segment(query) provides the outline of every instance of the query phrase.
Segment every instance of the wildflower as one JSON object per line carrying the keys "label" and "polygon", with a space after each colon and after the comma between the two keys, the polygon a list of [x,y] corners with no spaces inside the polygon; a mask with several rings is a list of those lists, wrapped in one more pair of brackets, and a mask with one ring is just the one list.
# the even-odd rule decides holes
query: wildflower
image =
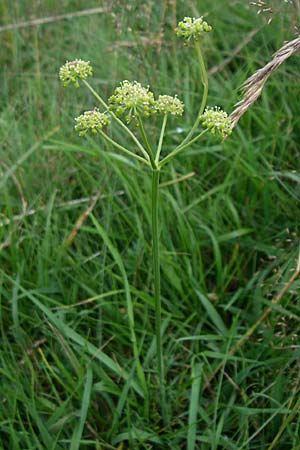
{"label": "wildflower", "polygon": [[126,119],[128,123],[130,120],[136,116],[136,113],[140,113],[143,117],[148,117],[155,112],[155,104],[154,97],[153,93],[149,89],[149,85],[148,87],[144,87],[136,81],[131,82],[127,80],[121,82],[120,86],[116,88],[113,95],[108,100],[111,110],[115,110],[116,114],[119,116],[127,112]]}
{"label": "wildflower", "polygon": [[207,128],[213,134],[219,134],[224,138],[231,134],[232,130],[231,129],[231,122],[226,112],[217,107],[214,108],[206,108],[205,112],[202,114],[201,119],[203,126]]}
{"label": "wildflower", "polygon": [[74,128],[79,134],[79,136],[84,136],[87,132],[91,131],[92,133],[96,133],[100,131],[105,126],[109,125],[110,121],[106,114],[100,112],[96,107],[94,110],[84,112],[83,114],[76,118],[75,117],[76,124]]}
{"label": "wildflower", "polygon": [[160,95],[157,100],[155,105],[156,109],[157,112],[165,114],[177,115],[181,116],[183,114],[184,108],[184,104],[176,97],[178,96],[173,97],[168,95]]}
{"label": "wildflower", "polygon": [[184,17],[183,21],[179,22],[177,28],[175,29],[177,36],[184,38],[187,42],[191,40],[198,40],[203,34],[212,30],[212,28],[207,22],[203,20],[203,17],[198,18]]}
{"label": "wildflower", "polygon": [[62,81],[64,86],[68,86],[70,83],[74,83],[75,87],[79,87],[79,80],[83,80],[92,75],[92,68],[89,61],[84,61],[80,59],[76,59],[73,61],[68,61],[60,68],[59,75],[60,80]]}

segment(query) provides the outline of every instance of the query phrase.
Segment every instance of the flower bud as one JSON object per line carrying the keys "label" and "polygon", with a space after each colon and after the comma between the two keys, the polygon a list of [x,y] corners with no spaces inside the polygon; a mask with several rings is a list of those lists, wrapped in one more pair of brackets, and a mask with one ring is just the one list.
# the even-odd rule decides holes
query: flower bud
{"label": "flower bud", "polygon": [[224,138],[231,134],[232,131],[231,126],[231,122],[226,112],[225,112],[218,107],[213,108],[206,108],[205,112],[202,115],[200,119],[204,127],[206,127],[213,134],[219,134],[223,138]]}
{"label": "flower bud", "polygon": [[78,132],[79,136],[83,136],[89,131],[95,134],[101,130],[105,126],[109,125],[110,121],[106,114],[100,112],[96,107],[94,110],[84,112],[83,114],[76,118],[75,117],[76,124],[74,128]]}
{"label": "flower bud", "polygon": [[212,30],[212,28],[207,22],[203,20],[203,17],[198,18],[184,17],[183,21],[179,22],[177,28],[175,29],[177,36],[182,37],[186,41],[194,40],[198,40],[203,34]]}
{"label": "flower bud", "polygon": [[68,61],[60,68],[59,75],[60,80],[62,81],[64,86],[68,86],[70,83],[74,83],[75,87],[79,87],[79,80],[83,80],[92,75],[92,68],[89,62],[84,61],[77,58],[76,60],[68,62]]}
{"label": "flower bud", "polygon": [[168,113],[175,116],[177,115],[181,116],[183,114],[184,108],[184,104],[176,97],[178,96],[173,97],[168,95],[160,95],[157,100],[155,106],[157,112],[159,113],[168,114]]}
{"label": "flower bud", "polygon": [[129,123],[132,118],[134,119],[137,112],[143,116],[148,117],[155,112],[155,104],[154,97],[153,93],[149,89],[149,87],[144,87],[136,81],[131,82],[127,80],[121,82],[120,86],[116,88],[113,95],[108,99],[110,109],[115,111],[118,116],[122,115],[126,112],[126,121]]}

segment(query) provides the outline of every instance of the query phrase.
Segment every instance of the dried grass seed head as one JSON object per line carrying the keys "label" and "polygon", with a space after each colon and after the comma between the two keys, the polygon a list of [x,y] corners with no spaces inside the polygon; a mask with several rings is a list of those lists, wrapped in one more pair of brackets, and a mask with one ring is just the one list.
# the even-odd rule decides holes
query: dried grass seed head
{"label": "dried grass seed head", "polygon": [[242,87],[243,93],[243,98],[235,106],[234,111],[230,114],[229,118],[231,122],[231,128],[235,127],[239,120],[258,98],[260,95],[264,87],[266,82],[272,73],[287,59],[300,50],[300,37],[286,43],[275,53],[270,61],[263,67],[259,69],[245,81]]}

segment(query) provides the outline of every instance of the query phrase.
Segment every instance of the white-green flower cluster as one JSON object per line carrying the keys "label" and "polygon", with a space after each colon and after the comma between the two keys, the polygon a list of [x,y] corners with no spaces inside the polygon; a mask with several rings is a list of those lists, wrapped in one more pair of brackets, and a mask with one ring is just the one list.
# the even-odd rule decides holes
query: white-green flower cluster
{"label": "white-green flower cluster", "polygon": [[90,131],[95,134],[101,130],[105,126],[109,125],[110,121],[106,114],[102,113],[96,108],[93,110],[84,112],[83,114],[76,118],[75,117],[76,124],[74,128],[78,132],[79,136],[83,136]]}
{"label": "white-green flower cluster", "polygon": [[64,86],[68,86],[71,82],[76,86],[74,87],[79,87],[79,80],[85,80],[88,76],[92,76],[93,72],[92,68],[89,61],[84,61],[80,59],[76,59],[73,61],[68,61],[60,68],[59,75],[60,80],[62,81]]}
{"label": "white-green flower cluster", "polygon": [[203,17],[196,18],[186,17],[182,20],[184,21],[179,22],[177,28],[175,29],[177,36],[184,38],[187,41],[194,40],[198,40],[204,33],[212,31],[212,27],[205,21],[204,22]]}
{"label": "white-green flower cluster", "polygon": [[136,81],[131,82],[127,80],[121,82],[120,86],[116,88],[113,95],[108,99],[110,110],[114,110],[119,117],[125,113],[126,113],[126,121],[130,122],[131,118],[135,118],[137,113],[144,117],[148,117],[155,112],[155,102],[153,93],[149,89],[149,87],[144,87]]}
{"label": "white-green flower cluster", "polygon": [[179,115],[180,116],[183,114],[184,110],[184,104],[175,95],[174,97],[167,95],[159,95],[159,96],[155,104],[156,111],[159,113],[166,114],[170,114],[175,116]]}
{"label": "white-green flower cluster", "polygon": [[204,127],[208,129],[213,134],[219,134],[224,138],[231,134],[232,131],[231,126],[231,122],[228,117],[227,113],[218,107],[212,108],[206,108],[205,112],[201,115],[201,121]]}
{"label": "white-green flower cluster", "polygon": [[167,95],[160,95],[156,101],[153,94],[149,89],[149,87],[143,87],[139,82],[135,81],[131,82],[125,79],[115,90],[113,94],[109,99],[109,109],[115,112],[118,116],[125,114],[126,121],[130,122],[133,118],[135,121],[137,113],[144,117],[148,117],[151,115],[159,113],[163,114],[182,115],[184,110],[184,105],[176,96],[174,97]]}

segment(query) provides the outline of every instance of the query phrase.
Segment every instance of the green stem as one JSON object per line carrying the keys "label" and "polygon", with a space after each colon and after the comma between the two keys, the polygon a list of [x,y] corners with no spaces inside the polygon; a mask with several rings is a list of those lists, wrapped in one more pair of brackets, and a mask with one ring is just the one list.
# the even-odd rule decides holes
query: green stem
{"label": "green stem", "polygon": [[124,147],[112,139],[102,131],[100,129],[99,133],[103,138],[119,150],[128,155],[148,165],[149,167],[149,161],[142,157],[138,155],[137,155]]}
{"label": "green stem", "polygon": [[208,129],[203,130],[203,131],[188,142],[185,144],[181,144],[176,148],[168,155],[158,164],[159,169],[162,167],[171,159],[176,155],[194,143],[200,139],[208,130]]}
{"label": "green stem", "polygon": [[105,102],[99,95],[86,80],[82,80],[83,83],[90,91],[99,102],[104,109],[108,109],[108,105]]}
{"label": "green stem", "polygon": [[[201,44],[197,43],[196,48],[196,50],[200,67],[201,79],[202,79],[203,89],[204,89],[201,104],[198,113],[198,117],[194,125],[196,129],[198,125],[200,120],[200,117],[203,113],[206,105],[208,93],[208,79],[207,72],[200,45]],[[192,131],[194,131],[193,128]]]}
{"label": "green stem", "polygon": [[150,159],[149,158],[148,154],[140,142],[127,126],[111,111],[106,103],[92,87],[86,80],[82,80],[84,84],[90,91],[93,95],[99,102],[103,108],[107,110],[108,112],[126,133],[130,135],[130,136],[148,161]]}
{"label": "green stem", "polygon": [[155,170],[156,168],[156,164],[153,157],[153,153],[148,140],[143,124],[142,120],[139,113],[137,112],[136,111],[136,115],[138,122],[139,128],[144,144],[146,148],[147,153],[149,157],[152,169]]}
{"label": "green stem", "polygon": [[203,86],[203,94],[201,104],[198,112],[197,117],[191,129],[181,144],[182,145],[186,143],[191,137],[194,133],[198,126],[199,125],[201,116],[203,113],[206,105],[208,93],[208,78],[204,60],[203,57],[200,44],[198,41],[196,44],[196,49],[200,70],[201,79]]}
{"label": "green stem", "polygon": [[154,285],[155,320],[156,345],[157,363],[160,394],[160,398],[163,422],[167,424],[167,412],[166,401],[165,384],[164,367],[162,343],[161,309],[160,280],[160,261],[159,240],[158,217],[159,195],[159,170],[156,169],[152,171],[152,220],[153,252]]}
{"label": "green stem", "polygon": [[165,130],[167,122],[167,118],[168,118],[167,114],[165,114],[163,120],[160,136],[158,145],[155,159],[155,163],[158,164],[162,147],[163,140],[165,132]]}

